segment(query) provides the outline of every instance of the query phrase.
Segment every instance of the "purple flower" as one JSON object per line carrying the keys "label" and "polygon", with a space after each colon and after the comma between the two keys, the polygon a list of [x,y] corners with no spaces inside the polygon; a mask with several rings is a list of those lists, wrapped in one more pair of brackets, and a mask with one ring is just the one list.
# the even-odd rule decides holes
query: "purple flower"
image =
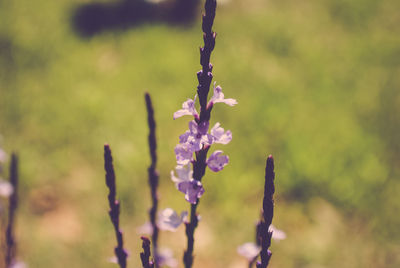
{"label": "purple flower", "polygon": [[213,138],[213,143],[228,144],[232,139],[232,134],[229,130],[225,132],[223,128],[221,127],[219,122],[217,122],[211,130],[211,135]]}
{"label": "purple flower", "polygon": [[180,143],[183,144],[189,144],[192,151],[193,152],[199,151],[204,147],[202,146],[211,145],[213,141],[213,140],[211,135],[207,133],[208,131],[209,126],[209,122],[208,121],[198,124],[193,120],[189,122],[189,131],[187,131],[179,137],[180,139]]}
{"label": "purple flower", "polygon": [[211,156],[208,158],[206,162],[208,166],[212,171],[217,172],[223,169],[225,165],[229,162],[229,157],[225,155],[221,155],[223,152],[219,150],[213,152]]}
{"label": "purple flower", "polygon": [[[197,110],[196,112],[195,104],[194,100],[190,99],[189,99],[182,104],[182,109],[179,110],[174,113],[173,118],[174,120],[185,115],[192,115],[196,118],[199,118]],[[196,97],[195,98],[196,100]]]}
{"label": "purple flower", "polygon": [[14,260],[9,267],[10,268],[26,268],[28,267],[24,262],[16,260]]}
{"label": "purple flower", "polygon": [[237,104],[237,101],[234,99],[228,98],[230,99],[225,99],[222,90],[223,89],[219,86],[215,86],[216,84],[214,81],[214,93],[207,106],[213,106],[213,104],[222,102],[230,106],[233,106]]}
{"label": "purple flower", "polygon": [[175,176],[173,171],[171,171],[171,179],[175,184],[177,189],[183,193],[185,194],[185,199],[189,202],[193,204],[196,204],[197,200],[197,198],[199,198],[203,195],[204,191],[204,189],[200,181],[194,180],[192,177],[193,172],[190,167],[189,165],[184,166],[178,165],[175,169],[177,173],[178,177]]}
{"label": "purple flower", "polygon": [[257,245],[255,243],[249,242],[238,247],[237,250],[238,254],[239,254],[244,257],[250,261],[251,261],[258,255],[261,250],[261,248]]}
{"label": "purple flower", "polygon": [[7,181],[3,180],[0,177],[0,197],[4,197],[6,198],[10,196],[13,192],[14,190],[12,185]]}
{"label": "purple flower", "polygon": [[176,159],[178,164],[181,165],[185,165],[192,161],[193,157],[193,154],[192,147],[190,144],[186,143],[181,143],[183,144],[177,144],[174,151],[175,151]]}
{"label": "purple flower", "polygon": [[192,176],[193,172],[190,167],[190,165],[179,165],[175,168],[177,175],[177,177],[175,176],[173,171],[171,171],[171,180],[175,183],[177,190],[178,188],[179,183],[180,183],[184,181],[189,181],[193,179]]}
{"label": "purple flower", "polygon": [[180,216],[171,208],[167,208],[165,209],[159,213],[157,223],[158,227],[162,230],[175,231],[186,218],[187,218],[188,212],[184,211],[183,211]]}
{"label": "purple flower", "polygon": [[185,194],[185,200],[192,204],[196,204],[197,203],[197,199],[201,197],[204,193],[204,189],[201,182],[193,179],[189,180],[191,181],[183,181],[178,184],[178,190]]}
{"label": "purple flower", "polygon": [[286,239],[286,234],[285,232],[281,230],[276,228],[276,227],[271,224],[269,227],[269,232],[272,232],[272,239],[276,240],[277,241],[283,240]]}

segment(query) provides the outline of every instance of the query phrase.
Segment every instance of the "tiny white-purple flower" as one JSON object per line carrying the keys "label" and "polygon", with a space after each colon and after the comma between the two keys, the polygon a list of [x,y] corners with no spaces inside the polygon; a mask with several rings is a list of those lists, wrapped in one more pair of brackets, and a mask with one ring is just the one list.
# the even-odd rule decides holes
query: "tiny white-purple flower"
{"label": "tiny white-purple flower", "polygon": [[10,268],[26,268],[28,267],[24,262],[16,260],[14,260],[9,267]]}
{"label": "tiny white-purple flower", "polygon": [[180,143],[182,144],[186,144],[190,145],[190,149],[194,152],[199,151],[206,145],[211,145],[213,140],[211,135],[209,134],[208,133],[209,123],[210,122],[206,121],[202,123],[198,124],[193,120],[189,122],[189,131],[187,131],[179,137],[180,139]]}
{"label": "tiny white-purple flower", "polygon": [[261,250],[261,248],[257,245],[255,243],[249,242],[238,247],[237,250],[238,254],[244,257],[250,261],[251,261],[258,255]]}
{"label": "tiny white-purple flower", "polygon": [[196,204],[197,203],[197,199],[201,197],[204,193],[204,189],[201,182],[193,179],[189,180],[191,181],[183,181],[178,184],[178,190],[185,194],[185,200],[192,204]]}
{"label": "tiny white-purple flower", "polygon": [[115,256],[114,256],[107,258],[107,259],[109,263],[118,264],[118,258]]}
{"label": "tiny white-purple flower", "polygon": [[159,213],[157,221],[157,225],[161,230],[176,231],[176,230],[185,219],[187,218],[188,212],[184,211],[182,212],[180,216],[171,208],[167,208],[165,209]]}
{"label": "tiny white-purple flower", "polygon": [[192,147],[190,144],[186,143],[181,143],[183,144],[177,144],[174,151],[175,151],[176,159],[178,164],[181,165],[185,165],[191,162],[193,158],[193,152]]}
{"label": "tiny white-purple flower", "polygon": [[177,178],[175,175],[173,171],[171,171],[171,180],[175,183],[177,190],[178,188],[179,183],[180,183],[184,181],[190,181],[192,178],[193,180],[192,176],[193,172],[190,166],[191,165],[180,165],[176,166],[175,170],[177,174]]}
{"label": "tiny white-purple flower", "polygon": [[272,239],[276,240],[277,241],[283,240],[286,239],[286,234],[285,232],[281,230],[276,228],[276,227],[271,224],[269,227],[269,231],[272,232]]}
{"label": "tiny white-purple flower", "polygon": [[6,198],[10,196],[13,192],[14,190],[12,185],[7,181],[0,179],[0,197],[4,197]]}
{"label": "tiny white-purple flower", "polygon": [[189,99],[182,104],[182,109],[181,109],[177,111],[173,114],[173,118],[174,120],[185,115],[192,115],[197,118],[198,118],[198,113],[195,107],[195,101],[191,99]]}
{"label": "tiny white-purple flower", "polygon": [[229,130],[225,132],[225,130],[221,127],[219,122],[217,122],[211,130],[211,135],[213,138],[213,143],[228,144],[232,139],[232,134]]}
{"label": "tiny white-purple flower", "polygon": [[218,85],[217,87],[215,82],[214,81],[214,87],[213,89],[214,93],[208,104],[208,106],[212,106],[213,104],[222,102],[230,106],[233,106],[237,104],[237,102],[236,100],[231,98],[227,99],[224,98],[224,93],[223,95],[222,88]]}
{"label": "tiny white-purple flower", "polygon": [[208,166],[212,171],[217,172],[221,170],[227,165],[229,161],[229,157],[225,155],[222,155],[223,152],[219,150],[213,152],[206,162]]}
{"label": "tiny white-purple flower", "polygon": [[192,204],[196,204],[198,198],[200,198],[204,192],[204,189],[200,181],[195,180],[192,178],[193,172],[191,169],[190,165],[179,165],[175,168],[177,175],[176,177],[173,171],[171,171],[171,179],[175,184],[176,188],[180,191],[185,194],[185,199]]}

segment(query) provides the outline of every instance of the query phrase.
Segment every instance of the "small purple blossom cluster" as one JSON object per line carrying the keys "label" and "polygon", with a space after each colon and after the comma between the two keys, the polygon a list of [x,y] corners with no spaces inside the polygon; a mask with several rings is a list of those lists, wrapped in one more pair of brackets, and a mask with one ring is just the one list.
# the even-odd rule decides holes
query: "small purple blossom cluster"
{"label": "small purple blossom cluster", "polygon": [[[187,115],[192,115],[195,119],[189,122],[189,130],[179,136],[179,144],[176,145],[175,150],[177,165],[175,169],[177,176],[171,170],[171,178],[178,190],[185,194],[185,199],[192,204],[196,204],[198,198],[203,195],[204,189],[201,182],[193,178],[193,172],[190,164],[194,162],[193,155],[197,155],[200,150],[208,150],[211,145],[215,143],[224,144],[228,144],[232,139],[232,134],[230,130],[225,131],[218,122],[209,130],[210,121],[201,121],[195,106],[196,96],[194,100],[189,99],[183,103],[182,108],[174,113],[173,118],[175,119]],[[214,172],[220,171],[229,163],[229,156],[223,155],[221,150],[217,150],[210,155],[206,162],[207,166]],[[214,85],[214,93],[207,105],[207,110],[210,111],[215,103],[224,103],[230,106],[235,106],[238,102],[234,99],[225,99],[222,88]]]}

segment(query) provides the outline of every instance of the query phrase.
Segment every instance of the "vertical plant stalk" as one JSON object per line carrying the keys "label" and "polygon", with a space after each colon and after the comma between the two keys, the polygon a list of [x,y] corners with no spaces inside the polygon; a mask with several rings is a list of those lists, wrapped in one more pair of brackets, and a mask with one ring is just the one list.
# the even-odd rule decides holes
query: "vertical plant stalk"
{"label": "vertical plant stalk", "polygon": [[[156,218],[158,206],[158,195],[157,190],[159,182],[159,175],[157,171],[156,172],[157,156],[156,151],[157,147],[155,131],[156,129],[156,124],[154,118],[154,111],[150,95],[146,92],[145,97],[148,118],[149,134],[148,138],[150,155],[151,157],[151,164],[148,170],[148,181],[150,188],[151,192],[152,206],[149,211],[150,221],[153,230],[151,239],[152,241],[154,259],[156,260],[158,244],[158,238],[159,230],[156,223]],[[155,263],[156,268],[159,267],[156,261]]]}
{"label": "vertical plant stalk", "polygon": [[[212,107],[207,108],[208,95],[211,83],[213,77],[212,72],[212,65],[210,61],[211,54],[215,46],[216,33],[212,31],[212,28],[215,16],[216,6],[216,0],[206,0],[204,8],[205,8],[205,12],[202,17],[202,26],[204,46],[200,48],[200,62],[202,69],[197,73],[198,83],[197,91],[200,105],[200,117],[196,120],[199,125],[210,120],[210,114]],[[183,260],[185,268],[191,268],[193,263],[194,255],[193,257],[194,245],[194,232],[198,225],[198,216],[196,211],[200,200],[198,198],[196,204],[191,204],[190,221],[186,224],[187,248],[184,253]],[[200,181],[204,175],[207,166],[206,161],[209,147],[206,147],[196,153],[196,158],[193,163],[193,179]]]}
{"label": "vertical plant stalk", "polygon": [[215,46],[216,33],[212,31],[212,28],[216,12],[216,0],[206,0],[205,5],[205,12],[202,17],[202,28],[203,34],[204,46],[200,48],[200,62],[202,69],[197,74],[199,84],[197,90],[200,106],[201,107],[199,123],[209,121],[210,117],[211,107],[207,110],[207,105],[208,95],[210,88],[211,82],[213,77],[212,72],[213,67],[210,61],[211,54]]}
{"label": "vertical plant stalk", "polygon": [[143,251],[140,255],[141,260],[143,268],[155,268],[154,262],[150,260],[151,253],[150,246],[151,242],[150,241],[147,237],[141,237],[142,241],[142,245]]}
{"label": "vertical plant stalk", "polygon": [[[256,229],[255,242],[257,246],[261,246],[261,242],[259,238],[260,238],[261,234],[260,232],[261,230],[261,226],[262,222],[261,219],[258,223],[257,221]],[[258,255],[253,258],[253,259],[249,261],[249,268],[252,268],[257,261]]]}
{"label": "vertical plant stalk", "polygon": [[118,200],[116,200],[116,182],[112,156],[110,147],[107,143],[104,147],[104,155],[105,165],[104,165],[106,173],[106,184],[109,189],[108,199],[110,208],[109,213],[110,218],[115,230],[116,237],[117,241],[117,245],[114,250],[116,256],[118,261],[118,263],[121,268],[126,268],[127,258],[127,253],[123,247],[123,236],[122,232],[119,228],[119,224],[120,204]]}
{"label": "vertical plant stalk", "polygon": [[271,244],[272,233],[269,229],[270,224],[271,226],[273,216],[274,204],[273,195],[275,191],[274,181],[275,177],[274,168],[274,160],[271,154],[266,161],[265,178],[264,196],[263,203],[262,220],[261,218],[259,233],[259,237],[261,244],[261,253],[260,251],[261,262],[258,262],[256,268],[266,268],[268,265],[272,254],[269,248]]}
{"label": "vertical plant stalk", "polygon": [[16,254],[16,244],[14,236],[14,232],[15,218],[16,212],[18,205],[18,159],[17,155],[13,153],[11,157],[10,170],[10,182],[14,190],[13,191],[9,198],[9,205],[8,222],[6,230],[6,252],[5,259],[6,267],[10,267],[15,260]]}

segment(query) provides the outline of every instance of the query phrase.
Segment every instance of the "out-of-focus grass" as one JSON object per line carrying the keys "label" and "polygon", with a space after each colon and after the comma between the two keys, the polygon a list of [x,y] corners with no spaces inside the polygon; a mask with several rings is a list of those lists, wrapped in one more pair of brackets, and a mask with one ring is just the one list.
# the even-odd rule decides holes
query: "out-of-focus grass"
{"label": "out-of-focus grass", "polygon": [[[223,87],[226,96],[236,98],[240,104],[232,108],[220,104],[213,109],[212,123],[220,121],[223,127],[232,130],[234,138],[230,145],[221,147],[230,157],[231,164],[218,174],[207,172],[204,182],[206,191],[199,208],[202,218],[196,241],[196,267],[242,267],[246,264],[235,252],[237,245],[253,239],[253,224],[258,217],[261,203],[265,158],[270,152],[276,157],[277,195],[275,225],[288,233],[287,240],[273,244],[272,267],[399,267],[399,180],[400,143],[398,137],[400,122],[400,27],[399,2],[394,0],[378,1],[367,0],[281,1],[231,1],[218,7],[214,30],[218,32],[216,49],[212,57],[215,81]],[[104,184],[102,144],[108,142],[113,150],[118,181],[118,193],[122,203],[122,225],[131,255],[130,266],[137,268],[140,243],[136,228],[147,219],[146,211],[149,206],[146,169],[148,164],[147,133],[143,92],[147,90],[152,94],[158,127],[161,208],[170,206],[178,210],[189,209],[169,179],[169,171],[175,167],[173,149],[189,118],[172,121],[172,115],[188,97],[193,97],[197,85],[195,74],[199,67],[198,47],[202,44],[199,19],[193,27],[183,28],[154,24],[113,32],[105,32],[88,39],[81,39],[70,26],[74,9],[86,1],[57,1],[8,1],[0,3],[0,132],[4,136],[4,149],[18,151],[21,159],[21,205],[18,217],[19,255],[32,267],[114,267],[106,261],[112,254],[115,241],[107,214],[106,189]],[[174,240],[171,234],[162,234],[162,244],[173,246],[180,260],[185,242],[182,229]]]}

